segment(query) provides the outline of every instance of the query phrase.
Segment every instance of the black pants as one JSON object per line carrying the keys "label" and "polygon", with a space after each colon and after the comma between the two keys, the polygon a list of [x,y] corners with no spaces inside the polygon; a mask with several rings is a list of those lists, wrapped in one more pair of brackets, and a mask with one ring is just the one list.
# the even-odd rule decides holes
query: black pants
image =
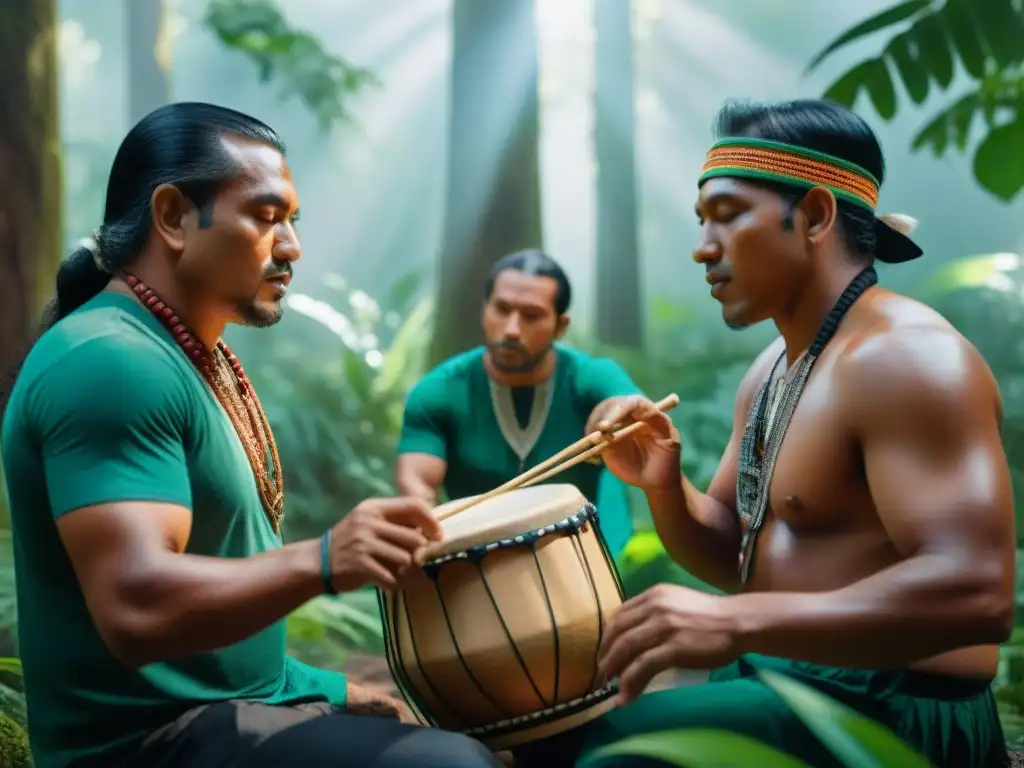
{"label": "black pants", "polygon": [[274,706],[242,701],[228,701],[191,710],[173,722],[154,732],[130,755],[110,765],[119,768],[365,768],[494,768],[502,765],[485,746],[470,738],[454,733],[402,724],[395,719],[335,713],[326,705]]}

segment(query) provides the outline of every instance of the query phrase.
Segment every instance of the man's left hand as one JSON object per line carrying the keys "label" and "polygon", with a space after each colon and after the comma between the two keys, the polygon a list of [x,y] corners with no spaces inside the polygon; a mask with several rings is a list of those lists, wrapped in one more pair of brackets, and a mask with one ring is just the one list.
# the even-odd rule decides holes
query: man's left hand
{"label": "man's left hand", "polygon": [[349,682],[347,691],[346,704],[346,711],[351,714],[390,718],[395,718],[406,724],[415,725],[420,724],[406,704],[384,693],[363,687]]}
{"label": "man's left hand", "polygon": [[713,669],[730,663],[739,655],[735,621],[729,612],[727,599],[684,587],[664,584],[652,588],[625,603],[605,630],[598,657],[599,671],[605,681],[618,677],[620,685],[619,704],[625,704],[638,697],[657,674],[670,668]]}

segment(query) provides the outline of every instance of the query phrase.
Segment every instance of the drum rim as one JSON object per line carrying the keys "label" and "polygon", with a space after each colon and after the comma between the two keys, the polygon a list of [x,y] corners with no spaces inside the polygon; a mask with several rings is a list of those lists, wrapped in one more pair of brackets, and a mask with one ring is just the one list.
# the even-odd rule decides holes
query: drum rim
{"label": "drum rim", "polygon": [[574,699],[512,718],[485,725],[462,730],[463,734],[476,738],[494,738],[514,733],[526,726],[536,726],[557,721],[600,703],[619,693],[619,680],[613,680],[604,686]]}
{"label": "drum rim", "polygon": [[534,544],[541,539],[557,533],[580,531],[588,521],[597,525],[599,514],[596,506],[588,501],[575,512],[563,519],[516,535],[485,544],[476,545],[457,552],[448,553],[424,562],[421,567],[425,569],[438,567],[455,561],[473,561],[481,559],[491,552]]}
{"label": "drum rim", "polygon": [[[563,519],[511,537],[440,556],[420,565],[428,579],[437,579],[444,564],[457,562],[480,563],[488,553],[501,549],[533,547],[537,541],[557,533],[570,532],[576,536],[586,532],[588,523],[599,544],[601,552],[613,578],[620,602],[625,600],[620,576],[598,523],[599,515],[596,505],[587,500],[575,512]],[[523,730],[553,724],[601,705],[618,692],[618,681],[614,680],[579,697],[523,714],[466,729],[458,727],[454,730],[484,740],[511,737]],[[408,676],[392,623],[392,601],[398,599],[398,594],[387,592],[377,587],[378,601],[384,626],[386,656],[400,693],[422,724],[436,726],[436,717],[429,713]],[[433,689],[431,682],[420,667],[427,687]]]}

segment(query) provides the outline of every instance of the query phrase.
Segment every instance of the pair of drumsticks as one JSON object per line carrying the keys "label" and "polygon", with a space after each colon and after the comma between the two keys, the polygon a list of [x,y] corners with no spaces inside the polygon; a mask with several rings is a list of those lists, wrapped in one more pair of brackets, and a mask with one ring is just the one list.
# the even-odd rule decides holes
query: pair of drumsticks
{"label": "pair of drumsticks", "polygon": [[[582,462],[590,460],[597,456],[610,445],[632,434],[646,426],[646,422],[641,421],[617,428],[609,433],[598,430],[587,435],[551,457],[500,486],[479,496],[472,497],[459,504],[448,509],[437,515],[438,521],[442,521],[485,501],[510,491],[538,484]],[[664,412],[670,410],[679,404],[679,397],[673,393],[655,404],[658,409]]]}

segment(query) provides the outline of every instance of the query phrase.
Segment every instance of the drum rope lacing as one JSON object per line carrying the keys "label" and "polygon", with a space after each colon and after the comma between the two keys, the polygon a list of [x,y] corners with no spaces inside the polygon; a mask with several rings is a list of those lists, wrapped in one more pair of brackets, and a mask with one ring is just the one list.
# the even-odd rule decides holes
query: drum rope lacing
{"label": "drum rope lacing", "polygon": [[[619,689],[617,680],[566,702],[557,703],[558,667],[558,629],[547,588],[541,579],[552,625],[555,648],[555,687],[551,703],[547,702],[530,674],[525,661],[500,611],[481,568],[481,563],[488,554],[501,549],[529,546],[533,551],[535,562],[540,573],[540,566],[536,553],[536,543],[545,537],[558,533],[569,532],[573,534],[574,549],[584,569],[597,610],[598,632],[598,646],[603,636],[604,616],[596,580],[578,535],[591,521],[605,560],[610,562],[610,554],[597,522],[598,514],[596,507],[589,503],[565,519],[527,532],[439,557],[424,564],[424,572],[434,583],[452,644],[464,670],[480,694],[504,717],[494,723],[464,729],[463,733],[476,737],[492,737],[528,724],[541,725],[544,721],[583,710],[615,695]],[[438,580],[442,566],[459,561],[472,562],[477,568],[502,627],[522,670],[541,703],[547,706],[524,715],[510,716],[479,683],[463,656],[450,621]],[[387,640],[385,650],[402,694],[422,719],[436,726],[434,719],[425,714],[426,708],[412,693],[413,686],[407,676],[393,628],[397,625],[398,598],[380,593],[381,613],[385,620]],[[412,631],[412,623],[408,605],[402,600],[405,625],[410,633],[414,658],[419,673],[436,701],[444,701],[424,669]],[[621,598],[622,588],[616,568],[611,569]],[[596,660],[588,688],[597,680]],[[447,709],[460,720],[465,720],[448,705]]]}

